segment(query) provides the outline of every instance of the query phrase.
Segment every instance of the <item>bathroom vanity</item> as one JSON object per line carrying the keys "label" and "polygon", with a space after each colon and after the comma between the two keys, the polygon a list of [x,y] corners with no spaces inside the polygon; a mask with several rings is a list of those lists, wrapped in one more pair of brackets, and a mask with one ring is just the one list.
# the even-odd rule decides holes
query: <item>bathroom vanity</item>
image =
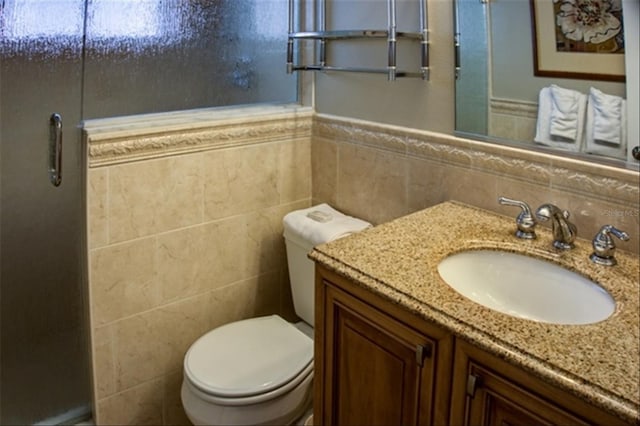
{"label": "bathroom vanity", "polygon": [[[611,268],[590,263],[591,241],[578,238],[575,249],[563,252],[553,248],[550,230],[538,226],[536,240],[521,240],[514,237],[515,225],[512,219],[453,202],[447,202],[343,239],[315,247],[310,256],[316,263],[316,290],[314,424],[470,424],[637,424],[640,420],[640,394],[638,257],[620,250],[616,255],[619,264]],[[541,258],[583,275],[602,286],[616,301],[614,313],[603,321],[581,325],[564,325],[527,320],[491,310],[460,295],[440,278],[436,266],[450,254],[477,249],[508,251]]]}

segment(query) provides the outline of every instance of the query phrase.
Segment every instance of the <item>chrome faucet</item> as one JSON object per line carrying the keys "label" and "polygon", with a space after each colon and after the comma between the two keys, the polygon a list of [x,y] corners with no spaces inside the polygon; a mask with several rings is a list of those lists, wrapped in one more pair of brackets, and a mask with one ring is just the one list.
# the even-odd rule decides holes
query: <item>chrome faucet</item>
{"label": "chrome faucet", "polygon": [[538,220],[543,221],[552,220],[553,246],[559,249],[565,250],[570,249],[574,246],[573,243],[577,235],[577,229],[575,225],[568,221],[570,214],[567,210],[563,210],[552,204],[543,204],[537,209],[535,214]]}
{"label": "chrome faucet", "polygon": [[630,238],[627,233],[616,228],[611,225],[604,225],[592,240],[592,244],[594,251],[590,256],[590,260],[600,265],[611,266],[618,264],[614,256],[615,248],[615,244],[610,235],[613,235],[623,241],[628,241]]}
{"label": "chrome faucet", "polygon": [[520,207],[522,210],[516,218],[517,229],[515,234],[518,238],[527,239],[535,239],[536,237],[535,231],[536,221],[529,206],[526,202],[510,199],[502,196],[498,198],[499,204],[503,205]]}

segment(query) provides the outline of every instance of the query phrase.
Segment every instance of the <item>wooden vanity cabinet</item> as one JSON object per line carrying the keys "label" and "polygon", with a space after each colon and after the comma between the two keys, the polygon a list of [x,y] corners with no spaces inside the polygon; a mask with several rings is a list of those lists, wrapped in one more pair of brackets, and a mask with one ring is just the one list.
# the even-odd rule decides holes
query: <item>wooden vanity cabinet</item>
{"label": "wooden vanity cabinet", "polygon": [[314,425],[527,425],[616,425],[625,424],[622,420],[592,405],[587,401],[544,382],[530,373],[459,338],[413,315],[404,309],[321,267],[316,265],[315,325]]}
{"label": "wooden vanity cabinet", "polygon": [[438,328],[419,321],[394,305],[325,270],[317,270],[316,307],[315,342],[315,402],[314,423],[321,425],[421,425],[448,424],[452,346],[452,337]]}
{"label": "wooden vanity cabinet", "polygon": [[569,393],[547,384],[529,373],[458,338],[456,339],[453,372],[451,410],[451,424],[460,425],[589,425],[613,425],[626,424],[619,419],[587,403],[583,400]]}

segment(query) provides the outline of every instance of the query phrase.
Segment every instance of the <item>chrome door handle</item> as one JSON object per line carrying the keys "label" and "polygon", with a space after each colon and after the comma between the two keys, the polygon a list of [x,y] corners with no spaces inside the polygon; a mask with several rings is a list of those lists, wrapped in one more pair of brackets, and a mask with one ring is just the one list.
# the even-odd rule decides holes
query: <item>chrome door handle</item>
{"label": "chrome door handle", "polygon": [[49,156],[48,173],[50,182],[56,187],[61,184],[62,176],[62,119],[61,114],[53,113],[50,118]]}

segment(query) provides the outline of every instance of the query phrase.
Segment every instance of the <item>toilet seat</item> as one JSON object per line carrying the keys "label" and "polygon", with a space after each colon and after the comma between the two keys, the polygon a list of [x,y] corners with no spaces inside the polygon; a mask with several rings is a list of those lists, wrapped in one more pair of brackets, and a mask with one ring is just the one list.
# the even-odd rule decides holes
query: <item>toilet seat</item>
{"label": "toilet seat", "polygon": [[185,356],[184,367],[185,378],[192,389],[202,398],[211,402],[227,405],[244,405],[257,403],[274,398],[293,389],[313,374],[313,340],[293,325],[276,315],[233,322],[215,329],[204,335],[193,344]]}

